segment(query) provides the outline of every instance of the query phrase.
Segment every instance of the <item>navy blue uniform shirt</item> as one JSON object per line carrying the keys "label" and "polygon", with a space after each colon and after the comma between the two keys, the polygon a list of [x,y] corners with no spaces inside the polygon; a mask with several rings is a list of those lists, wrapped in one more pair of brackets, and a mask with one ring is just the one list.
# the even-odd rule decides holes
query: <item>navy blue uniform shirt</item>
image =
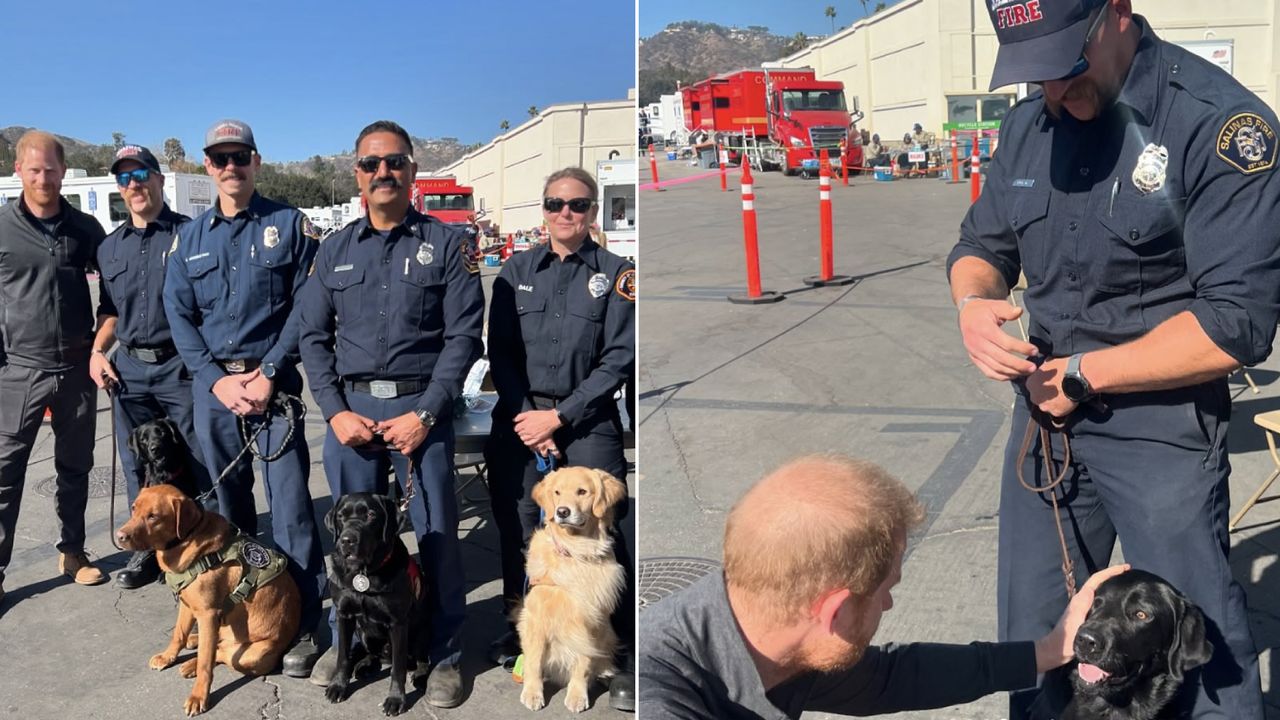
{"label": "navy blue uniform shirt", "polygon": [[983,192],[962,223],[960,241],[949,257],[948,272],[959,257],[978,256],[999,270],[1011,288],[1024,271],[1031,340],[1048,356],[1061,357],[1132,341],[1181,311],[1190,311],[1216,345],[1243,365],[1259,362],[1269,355],[1280,311],[1280,185],[1275,168],[1279,141],[1275,114],[1259,99],[1216,66],[1156,37],[1142,16],[1136,16],[1143,35],[1117,102],[1098,119],[1085,123],[1048,116],[1039,92],[1019,103],[1005,117]]}
{"label": "navy blue uniform shirt", "polygon": [[173,211],[165,204],[157,217],[144,228],[137,228],[128,220],[107,236],[98,249],[97,260],[100,271],[100,289],[97,316],[117,317],[115,333],[119,342],[126,346],[151,348],[169,345],[172,341],[171,330],[164,309],[162,297],[167,257],[177,227],[191,218]]}
{"label": "navy blue uniform shirt", "polygon": [[348,409],[342,380],[420,380],[428,383],[416,407],[440,417],[449,416],[469,369],[482,353],[484,296],[477,268],[463,233],[411,209],[402,222],[386,233],[377,232],[364,217],[327,238],[316,257],[314,275],[303,298],[301,353],[313,394],[326,419]]}
{"label": "navy blue uniform shirt", "polygon": [[226,374],[213,360],[253,359],[283,367],[297,362],[298,326],[295,297],[305,281],[318,245],[318,236],[305,216],[295,208],[263,198],[255,192],[247,208],[229,219],[221,213],[219,204],[179,228],[168,257],[168,270],[164,290],[165,309],[172,328],[173,340],[200,389],[207,391]]}
{"label": "navy blue uniform shirt", "polygon": [[494,415],[508,419],[533,408],[530,393],[561,398],[556,410],[571,425],[580,423],[599,410],[613,406],[612,394],[630,377],[635,357],[635,266],[600,247],[588,237],[577,251],[562,261],[546,244],[513,255],[503,266],[494,286],[490,316],[488,349],[492,375],[500,400]]}

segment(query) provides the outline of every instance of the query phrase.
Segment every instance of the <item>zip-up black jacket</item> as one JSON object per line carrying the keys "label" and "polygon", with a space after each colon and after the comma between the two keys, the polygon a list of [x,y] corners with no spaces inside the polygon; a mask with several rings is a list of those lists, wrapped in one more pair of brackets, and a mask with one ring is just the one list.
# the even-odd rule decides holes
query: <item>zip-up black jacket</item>
{"label": "zip-up black jacket", "polygon": [[96,251],[105,234],[96,219],[73,208],[63,199],[61,203],[61,218],[51,235],[30,213],[21,197],[0,206],[0,331],[3,337],[4,356],[0,362],[54,371],[65,370],[86,359],[91,349],[95,320],[86,273],[94,266]]}

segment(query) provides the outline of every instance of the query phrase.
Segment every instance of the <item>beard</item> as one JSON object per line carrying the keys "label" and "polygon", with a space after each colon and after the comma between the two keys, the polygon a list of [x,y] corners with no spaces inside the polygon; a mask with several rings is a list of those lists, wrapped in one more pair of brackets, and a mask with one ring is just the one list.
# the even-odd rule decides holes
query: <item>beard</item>
{"label": "beard", "polygon": [[832,673],[846,670],[854,666],[862,659],[874,633],[866,633],[859,631],[852,642],[837,635],[827,638],[820,646],[806,649],[799,663],[807,669],[821,673]]}
{"label": "beard", "polygon": [[[1094,79],[1082,76],[1075,81],[1061,98],[1052,100],[1046,96],[1044,100],[1047,113],[1056,120],[1061,120],[1064,111],[1084,123],[1098,118],[1118,97],[1120,88],[1103,85]],[[1092,115],[1084,118],[1077,117],[1065,107],[1069,104],[1092,108]]]}

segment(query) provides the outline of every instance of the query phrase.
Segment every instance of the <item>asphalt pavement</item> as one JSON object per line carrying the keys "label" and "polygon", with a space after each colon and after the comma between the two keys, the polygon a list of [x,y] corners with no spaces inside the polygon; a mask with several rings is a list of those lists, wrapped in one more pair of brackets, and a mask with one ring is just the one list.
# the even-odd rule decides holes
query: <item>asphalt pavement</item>
{"label": "asphalt pavement", "polygon": [[[641,219],[639,421],[641,577],[660,560],[683,557],[719,560],[726,512],[751,483],[789,458],[806,453],[836,451],[877,462],[914,489],[928,510],[926,522],[912,540],[893,608],[883,619],[876,642],[994,640],[998,486],[1013,397],[1009,386],[982,378],[962,350],[944,264],[969,201],[969,186],[928,178],[879,182],[859,175],[847,188],[836,178],[833,190],[835,272],[856,278],[851,285],[809,288],[802,279],[820,272],[818,180],[757,172],[754,183],[763,288],[786,294],[780,303],[754,306],[731,304],[725,298],[746,291],[740,169],[730,170],[729,192],[721,192],[718,177],[680,161],[659,160],[659,177],[687,181],[638,193]],[[1249,595],[1253,631],[1260,651],[1268,718],[1280,718],[1280,681],[1271,662],[1271,648],[1280,643],[1280,503],[1264,501],[1247,515],[1232,539],[1232,567]],[[1280,408],[1280,362],[1274,357],[1250,372],[1261,391],[1254,395],[1238,373],[1230,379],[1235,403],[1230,435],[1233,512],[1274,467],[1254,414]],[[988,720],[1008,715],[1003,694],[966,705],[894,718]],[[641,183],[650,182],[649,164],[643,161]]]}

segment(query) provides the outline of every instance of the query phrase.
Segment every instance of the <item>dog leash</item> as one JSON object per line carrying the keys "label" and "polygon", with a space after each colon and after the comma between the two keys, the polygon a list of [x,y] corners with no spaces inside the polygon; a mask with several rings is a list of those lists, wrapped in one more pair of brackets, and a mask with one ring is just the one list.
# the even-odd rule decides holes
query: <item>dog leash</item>
{"label": "dog leash", "polygon": [[109,399],[110,426],[111,466],[111,477],[109,511],[109,520],[108,533],[111,544],[119,551],[126,550],[117,542],[115,532],[116,524],[115,519],[118,452],[115,411],[116,401],[115,384],[109,380],[104,386]]}
{"label": "dog leash", "polygon": [[[263,414],[263,420],[250,431],[250,422],[243,416],[238,419],[240,432],[245,444],[233,459],[222,471],[209,488],[194,499],[199,505],[204,502],[241,462],[247,452],[263,462],[272,462],[283,455],[293,438],[295,425],[306,416],[306,406],[300,397],[279,391],[274,393]],[[282,413],[289,421],[285,436],[276,451],[263,454],[256,446],[256,439],[272,422],[273,409],[282,409]]]}
{"label": "dog leash", "polygon": [[[1020,484],[1029,491],[1042,495],[1047,493],[1051,502],[1062,558],[1061,567],[1068,599],[1073,597],[1077,590],[1073,563],[1068,550],[1060,514],[1056,490],[1062,483],[1069,471],[1071,458],[1070,440],[1065,428],[1065,422],[1060,423],[1056,418],[1049,418],[1046,422],[1046,416],[1037,409],[1032,407],[1023,440],[1016,459],[1016,475]],[[1033,486],[1024,479],[1024,463],[1038,433],[1040,440],[1042,457],[1049,482],[1046,486]],[[1063,458],[1060,472],[1055,469],[1052,454],[1052,437],[1054,433],[1062,435]]]}

